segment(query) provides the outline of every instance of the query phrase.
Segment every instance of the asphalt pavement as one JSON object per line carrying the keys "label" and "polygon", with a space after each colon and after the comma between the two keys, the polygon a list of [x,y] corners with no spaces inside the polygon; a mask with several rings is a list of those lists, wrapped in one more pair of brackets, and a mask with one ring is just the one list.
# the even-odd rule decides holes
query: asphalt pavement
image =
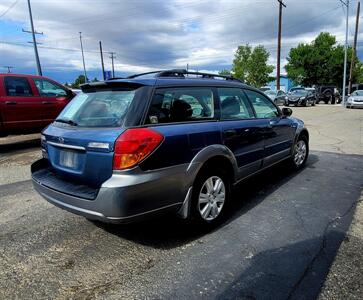
{"label": "asphalt pavement", "polygon": [[[29,164],[40,155],[36,144],[20,149],[0,148],[0,251],[0,299],[15,298],[27,299],[72,298],[118,299],[123,298],[194,299],[198,298],[233,299],[313,299],[319,296],[325,299],[353,298],[357,295],[355,291],[345,290],[350,280],[342,270],[348,268],[352,282],[358,291],[362,288],[362,270],[359,264],[349,261],[349,256],[362,246],[362,236],[351,225],[357,203],[361,196],[363,172],[362,147],[362,121],[363,111],[349,111],[337,106],[320,106],[294,109],[294,114],[305,119],[311,134],[311,153],[306,168],[298,172],[292,171],[284,164],[275,167],[240,184],[234,193],[234,200],[223,223],[212,230],[206,231],[176,218],[168,217],[137,224],[123,225],[109,225],[90,221],[62,210],[49,204],[33,191],[27,170]],[[360,224],[360,215],[355,214],[353,225]],[[350,246],[346,240],[352,238],[356,247]],[[334,279],[339,281],[340,287],[337,291]],[[21,175],[16,171],[25,167]],[[332,269],[339,277],[331,275]]]}

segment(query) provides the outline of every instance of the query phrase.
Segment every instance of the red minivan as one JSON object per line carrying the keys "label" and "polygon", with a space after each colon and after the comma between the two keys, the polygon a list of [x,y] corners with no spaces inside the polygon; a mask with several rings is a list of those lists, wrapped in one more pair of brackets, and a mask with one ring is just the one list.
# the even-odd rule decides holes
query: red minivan
{"label": "red minivan", "polygon": [[23,132],[31,130],[37,130],[43,128],[54,120],[65,106],[75,95],[73,92],[62,85],[48,78],[40,76],[17,74],[0,74],[0,135],[4,136],[9,132]]}

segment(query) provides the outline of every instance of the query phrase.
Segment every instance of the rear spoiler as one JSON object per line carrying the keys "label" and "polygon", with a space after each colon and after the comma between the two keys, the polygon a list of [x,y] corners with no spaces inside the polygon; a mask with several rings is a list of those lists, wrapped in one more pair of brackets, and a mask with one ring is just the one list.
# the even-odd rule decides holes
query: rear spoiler
{"label": "rear spoiler", "polygon": [[138,81],[136,82],[132,80],[111,80],[109,81],[91,82],[80,85],[82,92],[93,92],[101,90],[114,90],[127,88],[128,89],[136,89],[143,86],[148,85]]}

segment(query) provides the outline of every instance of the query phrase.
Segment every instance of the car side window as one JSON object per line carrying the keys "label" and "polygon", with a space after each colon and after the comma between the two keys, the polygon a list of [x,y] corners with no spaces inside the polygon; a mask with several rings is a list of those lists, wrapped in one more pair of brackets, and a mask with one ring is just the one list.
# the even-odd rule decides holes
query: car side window
{"label": "car side window", "polygon": [[250,90],[245,90],[245,91],[253,106],[256,113],[257,118],[272,118],[276,117],[280,115],[279,111],[276,107],[271,101],[261,94],[257,92]]}
{"label": "car side window", "polygon": [[68,93],[64,89],[57,85],[50,82],[50,81],[43,79],[39,79],[37,78],[33,80],[39,92],[40,96],[47,97],[53,97],[66,96],[67,94]]}
{"label": "car side window", "polygon": [[22,97],[33,96],[33,93],[30,86],[29,82],[28,82],[27,78],[23,77],[7,76],[4,78],[5,88],[7,96],[20,96]]}
{"label": "car side window", "polygon": [[214,103],[212,90],[208,88],[166,88],[156,90],[151,103],[147,117],[146,122],[150,124],[167,123],[194,121],[206,119],[210,119],[214,117]]}
{"label": "car side window", "polygon": [[221,112],[221,120],[245,119],[254,118],[254,115],[247,98],[241,89],[237,88],[218,88],[218,92],[220,100]]}

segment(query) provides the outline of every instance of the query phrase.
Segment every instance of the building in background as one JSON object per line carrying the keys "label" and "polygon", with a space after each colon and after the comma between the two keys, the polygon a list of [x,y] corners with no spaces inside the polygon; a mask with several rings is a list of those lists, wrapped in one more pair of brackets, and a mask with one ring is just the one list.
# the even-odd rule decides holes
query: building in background
{"label": "building in background", "polygon": [[[282,75],[281,73],[280,78],[280,89],[283,91],[288,92],[290,89],[291,88],[295,86],[294,82],[289,78],[288,79],[287,75]],[[276,90],[276,79],[267,84],[272,90]]]}

